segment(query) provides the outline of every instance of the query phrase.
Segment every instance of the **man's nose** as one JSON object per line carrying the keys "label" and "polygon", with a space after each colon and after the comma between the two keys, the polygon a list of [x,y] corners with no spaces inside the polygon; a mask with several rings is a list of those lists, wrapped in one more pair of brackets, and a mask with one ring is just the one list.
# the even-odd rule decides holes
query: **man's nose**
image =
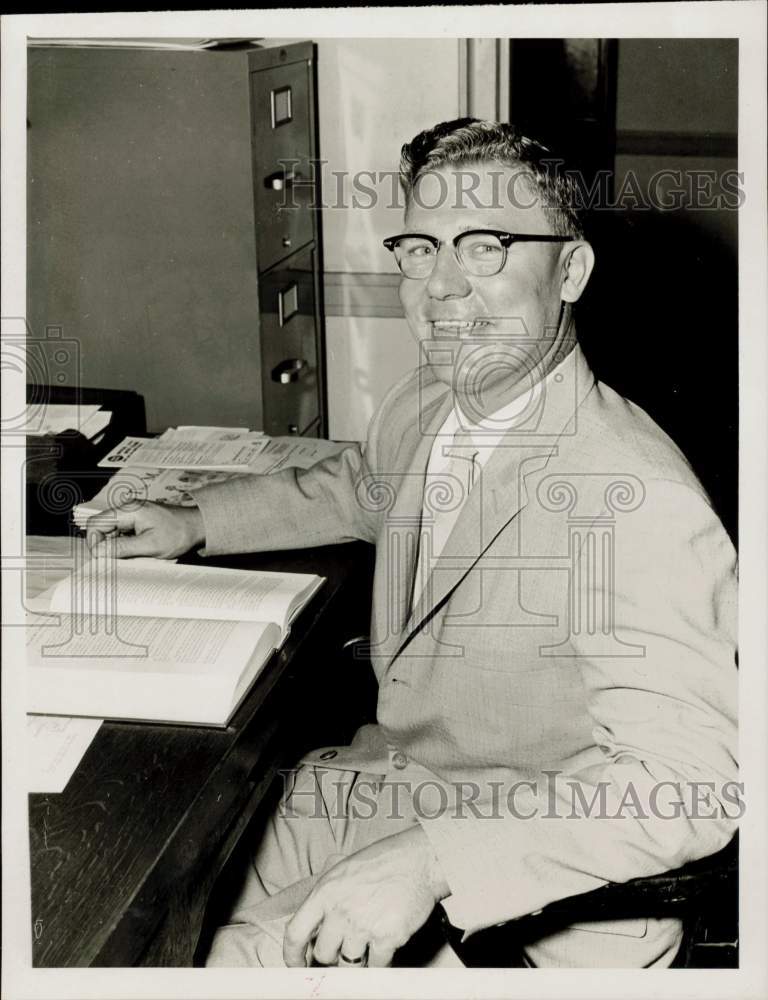
{"label": "man's nose", "polygon": [[431,297],[437,299],[462,298],[470,294],[472,290],[472,286],[467,276],[460,266],[451,244],[442,246],[436,254],[434,268],[427,282],[426,290]]}

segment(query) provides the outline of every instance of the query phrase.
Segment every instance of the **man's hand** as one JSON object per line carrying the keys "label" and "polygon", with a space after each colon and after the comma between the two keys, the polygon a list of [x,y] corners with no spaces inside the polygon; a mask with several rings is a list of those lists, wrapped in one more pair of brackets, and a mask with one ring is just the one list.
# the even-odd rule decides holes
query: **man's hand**
{"label": "man's hand", "polygon": [[88,519],[86,526],[87,543],[90,549],[104,542],[107,537],[113,539],[115,553],[119,558],[149,556],[172,559],[184,554],[191,548],[204,542],[205,536],[202,514],[197,507],[170,507],[157,503],[133,501],[124,507],[109,509]]}
{"label": "man's hand", "polygon": [[310,949],[316,961],[324,965],[335,965],[340,954],[353,961],[362,957],[368,948],[368,966],[384,967],[390,964],[394,953],[425,923],[437,901],[448,895],[449,891],[425,833],[419,825],[411,829],[385,838],[341,861],[320,878],[310,894],[286,927],[283,950],[285,963],[290,967],[304,967]]}

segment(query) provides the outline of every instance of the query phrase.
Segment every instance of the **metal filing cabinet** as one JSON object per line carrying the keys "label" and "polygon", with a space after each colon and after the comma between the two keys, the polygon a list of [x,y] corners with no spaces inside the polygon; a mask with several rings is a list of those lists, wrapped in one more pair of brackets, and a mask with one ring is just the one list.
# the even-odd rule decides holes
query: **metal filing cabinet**
{"label": "metal filing cabinet", "polygon": [[314,47],[311,42],[262,41],[257,47],[207,51],[34,47],[28,53],[28,321],[35,337],[44,337],[47,328],[78,343],[78,365],[66,374],[66,384],[135,390],[145,397],[150,431],[180,424],[244,425],[273,434],[326,434],[319,194],[314,167],[318,155]]}

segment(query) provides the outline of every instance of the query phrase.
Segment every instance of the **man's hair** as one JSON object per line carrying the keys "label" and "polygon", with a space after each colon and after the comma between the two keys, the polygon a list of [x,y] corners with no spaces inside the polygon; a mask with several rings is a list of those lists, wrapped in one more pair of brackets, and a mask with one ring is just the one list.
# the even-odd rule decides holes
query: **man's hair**
{"label": "man's hair", "polygon": [[406,205],[410,204],[415,184],[424,173],[446,166],[461,167],[490,163],[522,168],[522,176],[528,183],[531,192],[540,196],[542,210],[556,235],[584,236],[577,189],[573,180],[563,169],[563,161],[556,159],[545,146],[519,133],[513,125],[470,118],[462,118],[442,123],[421,132],[402,147],[399,178],[406,197]]}

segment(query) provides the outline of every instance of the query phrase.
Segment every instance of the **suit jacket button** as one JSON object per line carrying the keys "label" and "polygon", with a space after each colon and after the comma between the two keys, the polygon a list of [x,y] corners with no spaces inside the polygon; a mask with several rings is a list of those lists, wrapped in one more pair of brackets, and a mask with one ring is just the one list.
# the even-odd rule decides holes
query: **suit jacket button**
{"label": "suit jacket button", "polygon": [[395,768],[402,770],[408,765],[408,757],[402,751],[396,751],[392,756],[392,763]]}
{"label": "suit jacket button", "polygon": [[319,760],[329,760],[335,758],[337,755],[337,750],[328,750],[319,755]]}

